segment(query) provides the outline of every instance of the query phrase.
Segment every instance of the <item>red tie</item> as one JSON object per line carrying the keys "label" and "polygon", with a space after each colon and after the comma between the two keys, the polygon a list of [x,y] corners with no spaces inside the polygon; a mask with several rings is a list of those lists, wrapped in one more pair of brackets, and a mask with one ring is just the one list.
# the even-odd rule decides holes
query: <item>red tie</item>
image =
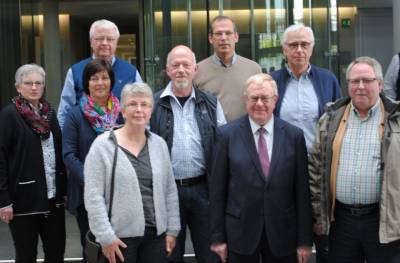
{"label": "red tie", "polygon": [[258,153],[262,169],[265,177],[267,178],[269,173],[269,169],[270,163],[269,158],[267,145],[264,137],[264,133],[266,132],[265,128],[262,127],[258,129],[259,134],[258,147]]}

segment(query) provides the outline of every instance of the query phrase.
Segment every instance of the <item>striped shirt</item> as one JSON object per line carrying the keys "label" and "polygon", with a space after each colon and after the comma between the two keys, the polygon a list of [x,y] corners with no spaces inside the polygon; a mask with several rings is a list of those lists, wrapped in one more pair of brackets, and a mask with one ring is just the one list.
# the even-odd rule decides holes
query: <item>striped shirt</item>
{"label": "striped shirt", "polygon": [[358,112],[352,104],[347,125],[341,148],[337,175],[336,190],[336,199],[345,204],[368,204],[377,203],[379,200],[381,184],[381,175],[380,171],[381,167],[380,147],[381,143],[379,133],[379,128],[381,117],[380,99],[377,103],[370,109],[366,118],[361,119]]}

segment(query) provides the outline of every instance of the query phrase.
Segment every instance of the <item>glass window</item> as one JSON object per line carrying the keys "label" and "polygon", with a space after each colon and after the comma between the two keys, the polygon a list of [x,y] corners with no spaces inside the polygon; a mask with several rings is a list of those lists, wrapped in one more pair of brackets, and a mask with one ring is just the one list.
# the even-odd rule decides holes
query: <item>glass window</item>
{"label": "glass window", "polygon": [[145,45],[145,57],[146,79],[154,90],[158,90],[164,88],[169,81],[169,79],[165,72],[166,58],[170,50],[177,45],[185,45],[191,48],[195,53],[198,61],[208,56],[207,35],[207,15],[205,1],[177,1],[150,0],[144,2],[144,12],[145,16],[144,23]]}
{"label": "glass window", "polygon": [[114,22],[118,27],[121,34],[115,55],[134,65],[138,65],[139,51],[137,47],[139,26],[138,21],[139,0],[119,0],[117,6],[114,1],[99,0],[71,1],[67,0],[51,1],[38,0],[40,1],[21,0],[21,63],[30,63],[34,62],[43,66],[46,71],[46,80],[47,84],[46,95],[55,108],[58,104],[61,91],[67,71],[71,65],[91,55],[89,40],[89,29],[91,24],[98,19],[107,19]]}
{"label": "glass window", "polygon": [[256,60],[260,65],[264,72],[269,72],[280,69],[284,64],[284,57],[282,51],[281,41],[282,35],[286,27],[286,23],[287,19],[286,12],[285,0],[258,0],[254,1],[255,7],[254,5],[255,48]]}

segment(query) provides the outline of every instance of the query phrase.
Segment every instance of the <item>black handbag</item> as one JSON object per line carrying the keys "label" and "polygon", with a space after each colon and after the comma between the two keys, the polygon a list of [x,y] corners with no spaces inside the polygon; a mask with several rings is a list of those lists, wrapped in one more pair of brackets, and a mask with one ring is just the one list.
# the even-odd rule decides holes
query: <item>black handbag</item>
{"label": "black handbag", "polygon": [[[104,255],[102,251],[101,245],[97,242],[96,243],[95,237],[91,231],[90,229],[86,234],[85,239],[86,239],[85,246],[85,251],[86,261],[87,263],[91,263],[108,262]],[[118,145],[115,137],[115,143],[116,143],[112,169],[111,185],[110,194],[110,205],[108,213],[108,217],[111,223],[112,206],[113,202],[114,189],[115,173],[116,163],[117,159]]]}

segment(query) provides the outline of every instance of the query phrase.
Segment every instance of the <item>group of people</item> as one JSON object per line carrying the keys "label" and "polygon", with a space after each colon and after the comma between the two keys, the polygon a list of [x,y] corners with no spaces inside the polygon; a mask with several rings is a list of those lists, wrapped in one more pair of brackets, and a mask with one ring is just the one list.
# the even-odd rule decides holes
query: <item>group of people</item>
{"label": "group of people", "polygon": [[237,54],[234,49],[239,37],[234,20],[225,16],[217,16],[211,21],[208,39],[215,53],[197,64],[195,54],[189,47],[178,45],[169,52],[166,61],[166,72],[170,80],[166,87],[154,94],[149,86],[143,82],[136,68],[115,56],[119,35],[118,27],[110,21],[100,20],[93,23],[89,31],[92,56],[73,65],[68,71],[61,97],[58,115],[45,99],[45,72],[40,66],[33,64],[22,65],[16,72],[15,83],[18,94],[0,113],[0,219],[9,225],[15,246],[17,263],[36,262],[38,235],[42,241],[46,262],[63,262],[66,238],[64,204],[77,219],[85,263],[85,237],[90,229],[101,247],[105,262],[184,262],[186,227],[190,232],[197,262],[253,262],[306,263],[315,243],[318,263],[331,262],[400,262],[400,180],[400,169],[396,164],[396,156],[400,149],[400,105],[382,94],[383,76],[381,65],[374,58],[360,57],[353,61],[347,68],[348,96],[342,99],[339,83],[331,71],[310,64],[314,43],[312,28],[301,25],[288,26],[282,37],[282,48],[287,62],[285,67],[270,74],[263,74],[258,64]]}

